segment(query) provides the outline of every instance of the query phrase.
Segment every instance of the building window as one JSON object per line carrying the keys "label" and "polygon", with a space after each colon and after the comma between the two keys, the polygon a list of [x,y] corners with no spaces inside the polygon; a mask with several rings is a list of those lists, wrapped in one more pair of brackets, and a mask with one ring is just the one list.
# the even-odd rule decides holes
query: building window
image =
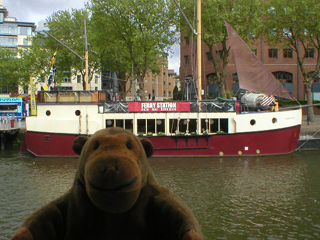
{"label": "building window", "polygon": [[278,50],[276,49],[271,49],[267,50],[269,51],[269,58],[278,58]]}
{"label": "building window", "polygon": [[207,52],[206,55],[207,55],[207,59],[208,61],[212,61],[213,59],[211,52]]}
{"label": "building window", "polygon": [[32,28],[30,27],[18,27],[18,34],[21,35],[26,35],[31,36],[32,34]]}
{"label": "building window", "polygon": [[293,50],[291,49],[285,49],[283,50],[284,56],[284,58],[293,58]]}
{"label": "building window", "polygon": [[239,74],[235,73],[232,75],[233,83],[234,84],[239,84],[239,80],[238,75]]}
{"label": "building window", "polygon": [[81,75],[77,75],[77,83],[81,83],[82,76]]}
{"label": "building window", "polygon": [[188,55],[184,56],[185,58],[185,63],[188,64],[189,64],[189,56]]}
{"label": "building window", "polygon": [[252,51],[256,56],[257,54],[257,49],[252,49]]}
{"label": "building window", "polygon": [[276,71],[278,72],[273,72],[273,75],[282,83],[293,83],[293,74],[289,72],[281,71]]}
{"label": "building window", "polygon": [[98,77],[99,76],[95,75],[95,84],[98,84]]}
{"label": "building window", "polygon": [[166,91],[163,91],[163,97],[166,97]]}
{"label": "building window", "polygon": [[71,83],[71,78],[69,77],[64,77],[64,83]]}
{"label": "building window", "polygon": [[190,41],[189,36],[186,36],[184,37],[185,41],[185,45],[189,45]]}
{"label": "building window", "polygon": [[217,51],[216,50],[217,58],[218,60],[222,59],[223,53],[223,51],[221,50]]}
{"label": "building window", "polygon": [[207,77],[207,83],[210,84],[215,84],[216,82],[216,73],[210,73],[212,74],[208,74]]}
{"label": "building window", "polygon": [[166,85],[166,81],[163,81],[163,85]]}
{"label": "building window", "polygon": [[168,97],[172,97],[172,95],[171,91],[168,91]]}
{"label": "building window", "polygon": [[28,46],[29,44],[28,39],[27,38],[23,38],[23,44],[24,46]]}
{"label": "building window", "polygon": [[305,56],[307,58],[314,58],[314,55],[315,51],[312,47],[312,49],[308,48],[310,49],[306,49]]}

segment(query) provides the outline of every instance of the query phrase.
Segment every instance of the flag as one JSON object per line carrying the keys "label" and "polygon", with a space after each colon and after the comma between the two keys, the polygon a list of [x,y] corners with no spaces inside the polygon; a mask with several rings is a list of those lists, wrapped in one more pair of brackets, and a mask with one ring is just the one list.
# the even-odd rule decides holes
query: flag
{"label": "flag", "polygon": [[274,96],[272,95],[268,96],[265,96],[262,100],[261,105],[264,106],[269,106],[271,104],[276,102],[276,100]]}
{"label": "flag", "polygon": [[52,69],[54,65],[56,55],[57,51],[58,50],[56,50],[51,59],[50,69]]}
{"label": "flag", "polygon": [[50,74],[47,80],[47,81],[43,87],[45,91],[51,90],[50,89],[50,87],[55,88],[54,75],[56,71],[55,65],[54,65],[57,52],[58,51],[55,51],[50,61]]}

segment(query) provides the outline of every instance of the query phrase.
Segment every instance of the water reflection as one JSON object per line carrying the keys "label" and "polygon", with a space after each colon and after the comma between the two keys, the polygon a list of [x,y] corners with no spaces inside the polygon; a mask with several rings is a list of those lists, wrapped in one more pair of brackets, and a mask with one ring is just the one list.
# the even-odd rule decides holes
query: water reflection
{"label": "water reflection", "polygon": [[[152,158],[150,161],[159,182],[178,194],[192,209],[199,220],[204,233],[205,239],[315,239],[320,238],[320,195],[319,191],[320,179],[319,172],[320,166],[319,151],[313,151],[273,157],[249,158],[172,158]],[[78,159],[34,158],[18,155],[15,150],[9,151],[0,151],[0,176],[1,180],[0,191],[2,201],[0,203],[0,239],[7,239],[30,213],[44,204],[66,192],[71,187]]]}

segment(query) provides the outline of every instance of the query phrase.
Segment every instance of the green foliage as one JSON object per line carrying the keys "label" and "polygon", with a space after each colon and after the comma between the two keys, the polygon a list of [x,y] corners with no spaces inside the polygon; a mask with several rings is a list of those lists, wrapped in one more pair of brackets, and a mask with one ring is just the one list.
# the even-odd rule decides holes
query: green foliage
{"label": "green foliage", "polygon": [[28,66],[28,64],[24,61],[23,56],[26,54],[22,51],[17,52],[11,49],[4,48],[0,48],[0,87],[8,87],[10,92],[17,93],[18,87],[18,85],[23,86],[25,86],[27,82],[28,84],[29,79],[29,75],[27,70]]}
{"label": "green foliage", "polygon": [[[268,40],[269,44],[278,45],[282,46],[284,48],[292,48],[297,58],[300,70],[303,76],[303,80],[306,98],[309,105],[312,104],[312,85],[314,81],[320,74],[320,54],[319,56],[320,48],[320,16],[319,12],[320,8],[320,2],[317,0],[301,0],[297,1],[283,0],[269,0],[264,3],[265,36]],[[315,50],[314,58],[316,63],[315,67],[311,67],[306,61],[306,57],[305,53],[309,47]],[[314,120],[313,107],[308,107],[308,116],[313,122]]]}
{"label": "green foliage", "polygon": [[176,41],[175,34],[173,30],[173,20],[175,17],[174,12],[168,2],[160,0],[149,1],[147,0],[124,0],[120,1],[114,0],[92,0],[89,8],[92,13],[92,17],[91,26],[92,36],[97,48],[103,57],[104,63],[109,69],[118,73],[125,72],[127,76],[131,76],[139,81],[140,92],[139,92],[141,99],[144,99],[144,84],[143,79],[147,71],[158,72],[159,61],[164,51],[168,50],[168,47]]}
{"label": "green foliage", "polygon": [[184,95],[183,91],[179,91],[177,86],[175,86],[173,90],[173,100],[184,100]]}

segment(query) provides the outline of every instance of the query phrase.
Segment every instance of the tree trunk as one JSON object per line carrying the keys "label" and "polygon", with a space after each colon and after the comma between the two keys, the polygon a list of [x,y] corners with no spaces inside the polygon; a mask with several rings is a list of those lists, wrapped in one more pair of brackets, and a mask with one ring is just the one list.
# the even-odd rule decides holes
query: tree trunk
{"label": "tree trunk", "polygon": [[[312,82],[309,82],[305,84],[305,91],[307,100],[307,104],[309,105],[313,104],[312,91]],[[307,117],[308,121],[313,122],[315,121],[315,119],[313,107],[308,107],[307,110]]]}
{"label": "tree trunk", "polygon": [[224,81],[221,81],[219,84],[220,97],[224,98],[224,99],[228,98],[226,96],[225,86]]}

